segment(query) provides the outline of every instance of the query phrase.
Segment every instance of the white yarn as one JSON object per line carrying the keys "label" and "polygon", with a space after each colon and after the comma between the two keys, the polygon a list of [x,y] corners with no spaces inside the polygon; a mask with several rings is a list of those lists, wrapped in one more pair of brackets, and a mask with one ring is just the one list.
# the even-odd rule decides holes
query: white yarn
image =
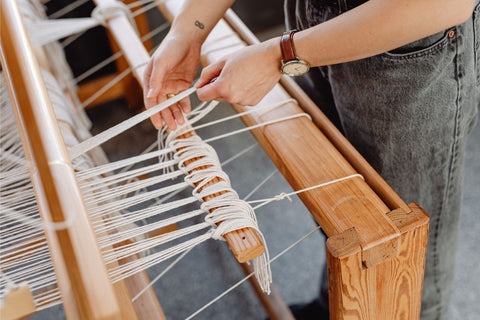
{"label": "white yarn", "polygon": [[233,136],[233,135],[258,128],[269,125],[284,121],[290,120],[302,117],[306,117],[311,120],[311,116],[305,113],[298,113],[300,114],[296,114],[289,116],[264,122],[259,124],[229,132],[229,133],[224,134],[204,140],[207,143],[218,140],[223,139],[227,137]]}
{"label": "white yarn", "polygon": [[[59,78],[64,86],[60,89],[68,91],[70,96],[75,104],[77,113],[77,118],[80,118],[81,122],[85,127],[85,130],[79,130],[79,134],[85,137],[89,135],[88,130],[91,124],[82,107],[80,109],[80,102],[76,95],[76,87],[73,78],[73,74],[67,62],[62,48],[58,42],[53,41],[46,44],[43,48],[48,58],[49,56],[49,64],[52,69],[55,76]],[[44,23],[49,23],[45,14],[43,6],[37,1],[33,0],[18,0],[19,7],[22,14],[25,18],[24,20],[28,31],[33,32],[41,31],[42,27],[32,27],[32,25],[38,25]],[[42,39],[31,35],[30,37],[33,44],[37,42],[42,42]],[[62,28],[60,28],[54,32],[61,32]],[[51,37],[47,33],[46,37]]]}
{"label": "white yarn", "polygon": [[[227,233],[245,228],[251,228],[255,230],[264,245],[265,249],[264,254],[257,258],[253,259],[253,267],[256,272],[257,279],[262,289],[269,294],[270,290],[270,284],[272,280],[271,271],[267,263],[268,259],[268,250],[263,236],[259,229],[253,209],[245,202],[239,199],[238,195],[232,188],[228,177],[223,171],[217,156],[213,148],[202,141],[197,135],[191,137],[174,140],[169,143],[170,148],[175,150],[175,159],[178,159],[178,166],[185,174],[185,180],[195,186],[192,193],[196,198],[203,202],[201,207],[207,214],[204,220],[212,226],[211,233],[211,237],[215,239],[223,239],[223,236]],[[205,197],[216,195],[205,202]],[[172,133],[173,137],[177,133]]]}
{"label": "white yarn", "polygon": [[84,141],[78,145],[69,149],[71,159],[74,159],[84,153],[118,135],[126,130],[147,119],[153,115],[167,108],[172,105],[177,103],[184,98],[196,91],[196,88],[192,87],[169,99],[160,104],[148,109],[141,113],[136,115],[131,118],[120,123],[89,139]]}
{"label": "white yarn", "polygon": [[[0,251],[0,263],[3,274],[0,278],[0,298],[4,295],[10,282],[17,284],[26,282],[35,296],[56,281],[48,250],[41,220],[39,216],[34,194],[28,171],[29,164],[25,159],[13,112],[3,74],[0,73],[0,131],[0,186],[0,223],[2,230],[0,237],[1,246]],[[49,300],[45,300],[45,307],[52,305]]]}
{"label": "white yarn", "polygon": [[[188,320],[192,319],[210,306],[218,301],[230,292],[238,287],[254,275],[257,275],[254,270],[253,272],[246,276],[242,279],[213,299],[186,318],[184,319]],[[286,248],[274,257],[268,261],[268,265],[269,265],[290,250],[295,247],[310,236],[319,230],[321,226],[318,226],[295,242]]]}
{"label": "white yarn", "polygon": [[95,18],[68,18],[70,19],[47,20],[31,22],[26,24],[27,30],[29,35],[32,40],[33,47],[39,47],[66,37],[71,35],[76,34],[100,25],[102,21],[98,20]]}
{"label": "white yarn", "polygon": [[[112,0],[106,0],[108,1],[103,1],[92,11],[91,18],[75,18],[48,20],[40,19],[36,19],[33,21],[26,21],[26,26],[33,43],[36,47],[45,45],[52,42],[57,41],[68,36],[79,33],[100,25],[106,26],[109,20],[123,15],[128,19],[134,30],[138,33],[134,19],[128,7],[120,1]],[[59,14],[54,14],[49,17],[52,18],[59,17]]]}
{"label": "white yarn", "polygon": [[293,192],[287,193],[282,193],[271,198],[263,199],[248,201],[249,204],[260,203],[260,204],[254,207],[255,210],[271,202],[275,201],[279,201],[288,198],[291,202],[290,196],[305,192],[333,184],[346,180],[358,177],[365,180],[361,174],[352,174],[347,176],[336,179],[322,183],[302,189]]}
{"label": "white yarn", "polygon": [[128,75],[129,75],[132,70],[130,67],[117,74],[116,74],[114,78],[99,89],[95,91],[95,93],[90,96],[81,103],[82,107],[82,108],[86,108],[92,103],[99,97],[101,96],[114,86],[114,85],[118,83],[124,78]]}

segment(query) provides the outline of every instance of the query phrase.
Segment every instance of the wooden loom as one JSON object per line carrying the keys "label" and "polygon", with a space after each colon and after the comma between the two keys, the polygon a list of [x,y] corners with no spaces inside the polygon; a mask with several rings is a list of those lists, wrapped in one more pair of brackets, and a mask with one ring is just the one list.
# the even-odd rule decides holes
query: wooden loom
{"label": "wooden loom", "polygon": [[[300,103],[289,103],[263,114],[257,113],[246,116],[242,119],[248,126],[289,115],[304,112],[301,107],[311,114],[313,121],[301,117],[253,130],[253,134],[294,189],[298,190],[358,173],[366,179],[353,178],[309,191],[299,195],[327,235],[327,256],[331,319],[418,319],[419,315],[428,226],[428,216],[415,204],[406,205],[385,183],[318,110],[307,96],[288,78],[284,78],[258,105],[266,105],[293,97]],[[14,0],[1,0],[1,57],[2,67],[7,77],[27,159],[34,160],[39,173],[31,175],[37,191],[37,199],[45,220],[64,221],[68,211],[74,210],[81,219],[67,230],[46,232],[66,313],[69,319],[162,319],[163,314],[152,291],[132,304],[130,299],[148,279],[143,273],[113,285],[109,282],[72,169],[39,72],[38,62],[32,51]],[[258,42],[232,12],[228,11],[225,17],[214,29],[203,47],[202,63],[206,64],[239,47],[242,40],[248,43]],[[108,21],[108,26],[124,53],[140,85],[148,55],[125,17],[119,16]],[[160,8],[167,19],[172,19],[181,4],[172,0]],[[252,240],[253,247],[239,240],[240,246],[234,244],[245,235],[241,235],[231,242],[232,249],[242,252],[256,246],[256,240]],[[246,110],[241,106],[232,106],[239,112]],[[18,310],[17,318],[26,315]],[[275,319],[281,319],[283,315],[277,314]],[[96,0],[97,5],[104,0]]]}

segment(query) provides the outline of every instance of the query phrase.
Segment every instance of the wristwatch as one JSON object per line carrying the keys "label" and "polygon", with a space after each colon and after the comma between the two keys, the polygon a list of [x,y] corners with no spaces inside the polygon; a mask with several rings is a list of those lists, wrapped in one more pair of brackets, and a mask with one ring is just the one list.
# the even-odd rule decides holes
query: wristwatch
{"label": "wristwatch", "polygon": [[281,72],[290,76],[297,76],[302,75],[308,72],[310,68],[309,63],[297,57],[295,51],[293,39],[293,35],[298,30],[295,30],[286,32],[282,35],[280,44],[281,48],[282,56],[282,61]]}

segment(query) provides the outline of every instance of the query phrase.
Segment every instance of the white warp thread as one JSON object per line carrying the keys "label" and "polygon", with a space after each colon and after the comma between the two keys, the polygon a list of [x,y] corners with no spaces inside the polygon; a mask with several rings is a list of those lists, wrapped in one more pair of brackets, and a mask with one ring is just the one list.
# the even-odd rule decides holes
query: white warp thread
{"label": "white warp thread", "polygon": [[120,123],[87,140],[84,141],[76,146],[70,148],[69,151],[71,159],[73,159],[116,136],[157,113],[177,103],[184,98],[196,91],[196,88],[192,87],[169,99],[160,104],[155,106]]}
{"label": "white warp thread", "polygon": [[57,41],[68,36],[79,33],[97,26],[101,24],[101,21],[93,18],[68,18],[70,19],[48,20],[41,20],[33,22],[27,22],[26,24],[27,30],[34,46],[35,47],[39,47],[55,41]]}
{"label": "white warp thread", "polygon": [[112,0],[103,1],[92,11],[91,18],[74,18],[50,20],[37,19],[34,21],[27,21],[26,26],[35,47],[38,47],[87,30],[100,25],[107,26],[108,20],[122,15],[126,17],[138,35],[138,31],[134,19],[128,7],[120,1]]}

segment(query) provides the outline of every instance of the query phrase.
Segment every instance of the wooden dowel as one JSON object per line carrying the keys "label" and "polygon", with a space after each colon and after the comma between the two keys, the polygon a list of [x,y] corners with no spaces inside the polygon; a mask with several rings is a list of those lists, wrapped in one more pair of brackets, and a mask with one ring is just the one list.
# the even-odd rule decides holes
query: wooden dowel
{"label": "wooden dowel", "polygon": [[[230,247],[236,259],[241,263],[246,262],[263,254],[264,250],[264,247],[257,233],[252,228],[244,228],[227,233],[223,236]],[[220,191],[220,192],[209,195],[203,198],[204,201],[208,201],[228,192],[226,191]],[[222,181],[221,177],[215,177],[198,191],[200,191],[209,185]],[[194,131],[192,130],[178,137],[180,139],[188,138],[195,135]],[[185,161],[185,166],[201,159],[203,157],[198,157]],[[201,166],[188,173],[191,173],[195,171],[207,169],[210,166]],[[216,211],[216,208],[212,208],[210,212]],[[179,148],[180,150],[184,148]]]}
{"label": "wooden dowel", "polygon": [[[127,60],[132,68],[136,78],[142,87],[144,86],[143,79],[143,74],[150,57],[148,53],[129,23],[128,19],[123,16],[117,16],[107,21],[109,29],[114,36],[120,48],[124,53]],[[232,250],[235,256],[243,262],[259,255],[259,252],[263,252],[263,246],[255,231],[250,228],[245,228],[247,229],[230,232],[224,236]],[[95,0],[96,5],[100,5],[106,0]]]}
{"label": "wooden dowel", "polygon": [[1,0],[0,15],[0,29],[1,61],[6,77],[25,151],[27,158],[34,161],[34,166],[31,166],[32,182],[35,187],[38,204],[44,222],[48,227],[51,223],[74,222],[59,230],[46,228],[46,234],[66,313],[69,319],[122,319],[112,286],[109,281],[103,261],[93,233],[69,159],[42,79],[39,67],[30,44],[15,0]]}
{"label": "wooden dowel", "polygon": [[[292,97],[297,100],[302,109],[309,114],[314,122],[322,131],[349,162],[365,179],[372,189],[378,194],[391,210],[401,208],[407,212],[410,208],[393,190],[384,180],[340,132],[328,119],[319,108],[291,77],[283,76],[279,82]],[[225,21],[233,28],[248,45],[255,44],[260,42],[257,37],[253,34],[235,13],[229,8],[224,17]]]}

